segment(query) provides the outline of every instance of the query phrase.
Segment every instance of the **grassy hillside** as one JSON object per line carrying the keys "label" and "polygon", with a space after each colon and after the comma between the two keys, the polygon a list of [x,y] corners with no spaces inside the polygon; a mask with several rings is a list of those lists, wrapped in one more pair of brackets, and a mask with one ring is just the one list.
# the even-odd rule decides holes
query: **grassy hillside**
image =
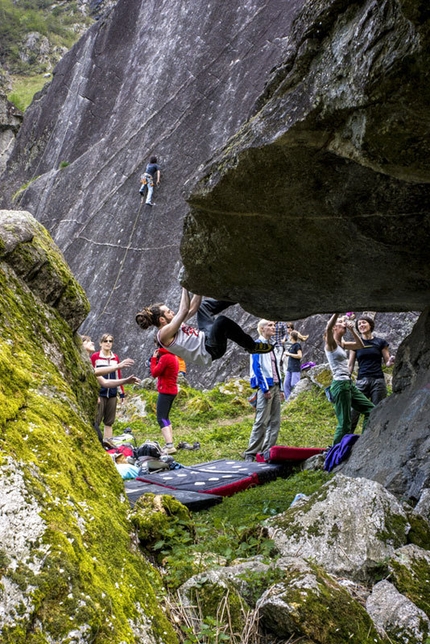
{"label": "grassy hillside", "polygon": [[68,0],[58,3],[53,0],[0,0],[0,73],[0,90],[2,84],[9,93],[8,99],[23,111],[28,106],[35,92],[39,91],[48,80],[43,74],[50,72],[63,55],[78,39],[93,20],[82,11],[77,2]]}

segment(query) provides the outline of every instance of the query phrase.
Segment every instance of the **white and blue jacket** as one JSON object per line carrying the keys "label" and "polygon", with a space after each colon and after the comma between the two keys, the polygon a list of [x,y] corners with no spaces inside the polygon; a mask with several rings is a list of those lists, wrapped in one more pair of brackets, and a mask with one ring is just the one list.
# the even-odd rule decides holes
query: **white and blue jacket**
{"label": "white and blue jacket", "polygon": [[[264,354],[252,354],[250,357],[250,383],[252,388],[260,388],[265,394],[275,383],[273,379],[272,362],[272,352]],[[278,377],[278,383],[280,386],[281,380],[276,359],[274,360],[275,366]],[[264,337],[260,336],[257,341],[268,343],[268,342]]]}

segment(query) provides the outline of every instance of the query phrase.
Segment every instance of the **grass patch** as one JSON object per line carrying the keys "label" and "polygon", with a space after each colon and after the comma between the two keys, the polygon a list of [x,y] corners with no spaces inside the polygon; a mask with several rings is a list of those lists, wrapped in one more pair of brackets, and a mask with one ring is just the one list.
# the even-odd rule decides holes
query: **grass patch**
{"label": "grass patch", "polygon": [[[329,479],[329,475],[321,471],[301,471],[297,469],[292,475],[245,491],[224,499],[222,504],[208,510],[193,514],[195,529],[194,543],[190,543],[188,534],[183,538],[176,533],[162,544],[157,560],[163,565],[163,578],[168,590],[175,590],[190,577],[210,567],[229,564],[237,559],[260,555],[269,561],[276,553],[263,525],[264,520],[287,509],[297,493],[311,494]],[[194,451],[179,450],[174,458],[184,466],[225,458],[241,459],[241,455],[247,445],[254,419],[254,411],[246,400],[252,391],[244,379],[216,385],[211,391],[200,391],[183,384],[172,408],[171,416],[175,445],[180,441],[191,443],[199,441],[202,449]],[[325,447],[331,443],[336,421],[332,405],[326,399],[323,390],[316,389],[302,394],[296,399],[282,405],[282,419],[278,445]],[[128,401],[123,410],[119,408],[117,419],[114,425],[114,434],[120,434],[127,427],[131,427],[138,445],[147,439],[163,441],[156,419],[157,392],[126,387]],[[135,396],[144,400],[145,415],[131,413]]]}
{"label": "grass patch", "polygon": [[[175,456],[184,466],[224,458],[239,459],[247,446],[254,419],[254,410],[246,400],[252,390],[244,379],[216,385],[211,391],[200,391],[183,384],[173,405],[170,417],[173,429],[174,442],[184,441],[189,443],[200,442],[201,449],[193,452],[181,451]],[[283,445],[310,447],[326,447],[331,444],[336,423],[333,407],[327,400],[323,391],[316,388],[282,405],[281,410],[281,425],[278,444]],[[131,406],[134,395],[144,400],[146,412],[144,417],[127,413],[127,402],[123,410],[119,409],[113,432],[118,435],[127,427],[131,427],[139,445],[146,439],[162,441],[162,437],[156,418],[157,391],[128,389],[128,399]]]}
{"label": "grass patch", "polygon": [[12,92],[7,96],[8,100],[20,110],[24,112],[31,103],[35,94],[42,89],[49,80],[43,75],[43,74],[39,74],[34,76],[12,76]]}

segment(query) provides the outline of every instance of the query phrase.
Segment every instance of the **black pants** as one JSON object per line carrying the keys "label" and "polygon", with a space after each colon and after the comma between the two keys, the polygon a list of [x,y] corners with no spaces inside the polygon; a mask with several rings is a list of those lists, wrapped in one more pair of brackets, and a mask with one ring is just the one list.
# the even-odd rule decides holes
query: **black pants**
{"label": "black pants", "polygon": [[255,342],[251,336],[244,332],[238,324],[224,315],[220,315],[216,318],[214,316],[235,303],[224,301],[219,301],[212,298],[206,298],[202,302],[197,313],[197,321],[199,330],[205,332],[205,345],[206,349],[213,359],[219,359],[225,354],[227,347],[227,340],[231,340],[249,352],[254,348]]}
{"label": "black pants", "polygon": [[[362,392],[375,406],[382,400],[387,397],[387,390],[385,378],[372,378],[367,378],[357,379],[355,384],[358,390]],[[360,413],[355,410],[352,410],[351,415],[351,432],[354,433],[359,420]]]}
{"label": "black pants", "polygon": [[160,427],[161,428],[171,425],[169,418],[170,411],[174,400],[177,394],[168,394],[158,393],[156,413],[157,415],[157,420]]}

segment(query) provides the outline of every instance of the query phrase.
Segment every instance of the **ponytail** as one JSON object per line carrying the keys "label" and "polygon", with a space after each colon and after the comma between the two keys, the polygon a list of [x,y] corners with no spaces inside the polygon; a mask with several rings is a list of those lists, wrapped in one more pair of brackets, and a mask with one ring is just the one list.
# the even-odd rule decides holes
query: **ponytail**
{"label": "ponytail", "polygon": [[162,312],[160,308],[162,305],[162,303],[157,303],[145,308],[137,314],[135,318],[137,323],[139,327],[145,330],[152,326],[159,327],[159,321],[162,316]]}

